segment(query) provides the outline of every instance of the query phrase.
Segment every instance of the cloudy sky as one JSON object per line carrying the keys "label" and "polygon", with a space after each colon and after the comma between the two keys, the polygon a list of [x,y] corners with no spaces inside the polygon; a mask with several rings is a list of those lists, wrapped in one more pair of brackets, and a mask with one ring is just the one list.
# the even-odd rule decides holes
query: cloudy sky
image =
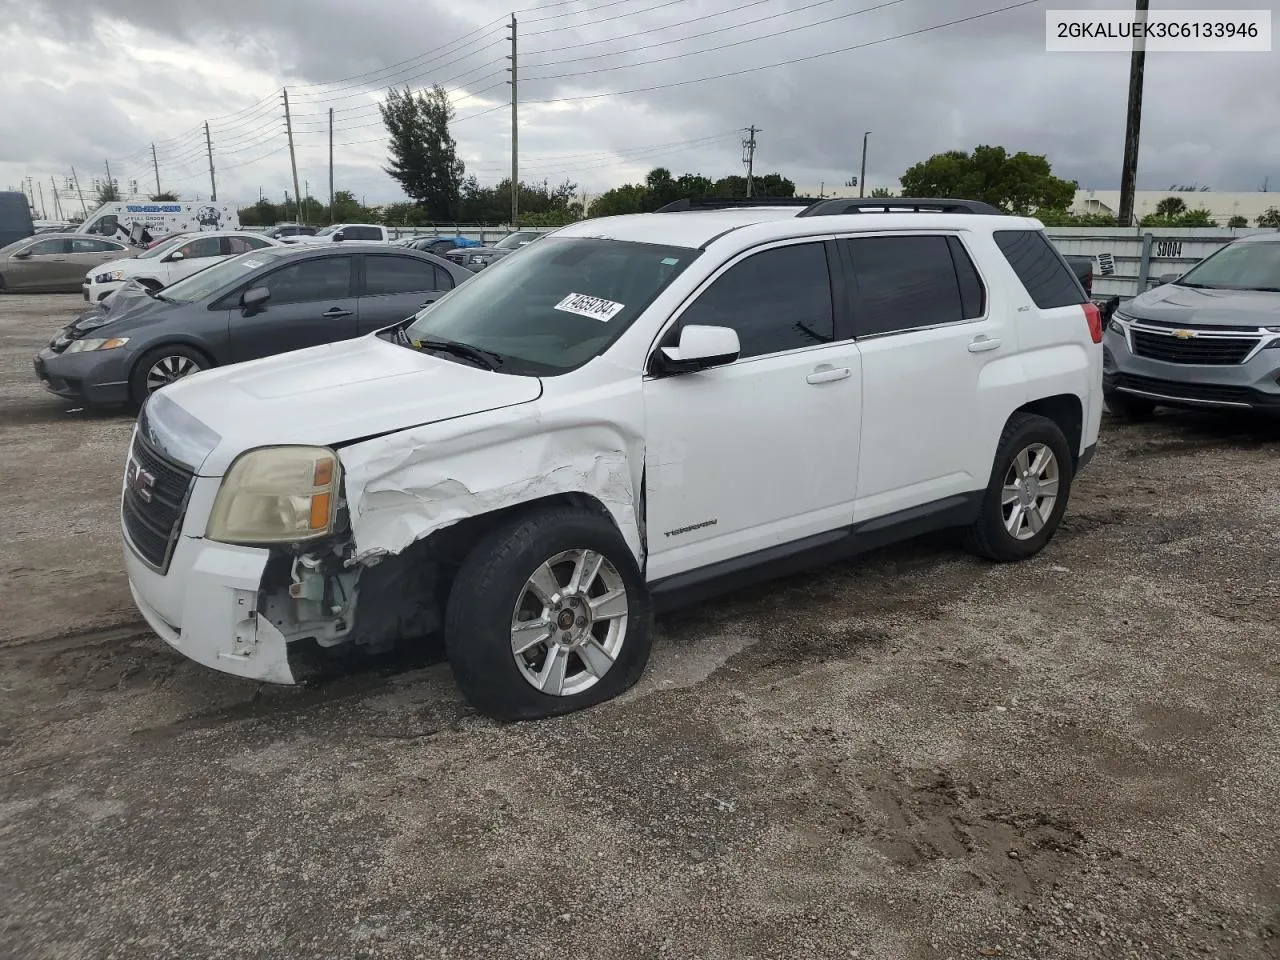
{"label": "cloudy sky", "polygon": [[[904,168],[936,152],[988,143],[1049,155],[1055,172],[1094,189],[1118,187],[1128,70],[1127,54],[1045,53],[1045,9],[1125,7],[1128,0],[1041,0],[992,14],[1015,0],[378,0],[0,0],[0,189],[29,176],[42,183],[51,209],[51,175],[61,188],[73,165],[85,186],[110,162],[113,176],[154,189],[150,147],[155,142],[162,186],[188,197],[209,195],[203,124],[209,121],[220,199],[256,200],[260,190],[276,199],[292,191],[280,91],[287,84],[293,106],[300,176],[318,197],[327,194],[327,110],[335,109],[335,182],[374,203],[402,198],[380,167],[386,156],[376,104],[388,86],[444,84],[456,103],[455,137],[469,172],[492,184],[510,169],[506,18],[516,5],[519,29],[521,175],[523,179],[573,180],[590,194],[642,176],[653,165],[717,176],[741,172],[741,127],[759,126],[756,171],[780,171],[803,186],[837,185],[858,172],[863,132],[871,130],[867,183],[894,186]],[[1148,54],[1139,187],[1162,190],[1175,182],[1209,184],[1216,190],[1280,189],[1280,53]],[[1277,0],[1154,0],[1156,8],[1277,8]]]}

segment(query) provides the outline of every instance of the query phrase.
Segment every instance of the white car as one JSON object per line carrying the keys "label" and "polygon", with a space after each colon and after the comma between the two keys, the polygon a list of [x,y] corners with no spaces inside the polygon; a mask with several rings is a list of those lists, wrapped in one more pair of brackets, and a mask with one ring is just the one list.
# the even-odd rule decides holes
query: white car
{"label": "white car", "polygon": [[95,268],[86,275],[82,284],[84,300],[97,303],[132,279],[155,290],[162,289],[221,260],[257,249],[282,245],[279,241],[261,234],[237,231],[209,231],[173,237],[133,257],[113,261]]}
{"label": "white car", "polygon": [[364,242],[391,242],[393,238],[391,232],[384,226],[372,224],[334,224],[319,231],[313,235],[297,235],[281,238],[288,244],[306,244],[336,242],[347,240],[356,240]]}
{"label": "white car", "polygon": [[480,273],[402,323],[361,338],[203,372],[152,394],[134,432],[123,487],[124,558],[133,596],[153,630],[187,656],[212,668],[259,680],[295,683],[318,648],[378,648],[401,638],[442,634],[458,685],[478,709],[497,718],[531,718],[566,712],[610,699],[636,681],[650,654],[653,612],[939,528],[965,527],[972,550],[997,562],[1024,559],[1040,552],[1060,525],[1075,475],[1094,455],[1102,406],[1102,317],[1038,222],[967,201],[824,200],[804,209],[778,206],[630,215],[571,224]]}

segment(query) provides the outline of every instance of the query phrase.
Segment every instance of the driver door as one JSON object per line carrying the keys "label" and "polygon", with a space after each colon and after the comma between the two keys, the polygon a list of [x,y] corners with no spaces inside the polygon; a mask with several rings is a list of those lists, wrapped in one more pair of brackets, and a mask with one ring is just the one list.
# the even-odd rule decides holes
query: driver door
{"label": "driver door", "polygon": [[229,332],[233,360],[238,362],[351,338],[357,336],[358,301],[353,295],[354,256],[349,255],[308,257],[280,268],[253,282],[252,287],[265,286],[272,294],[266,302],[254,310],[232,307],[229,314]]}
{"label": "driver door", "polygon": [[844,527],[852,523],[861,430],[861,360],[858,346],[848,338],[843,296],[832,298],[833,282],[843,283],[838,253],[830,240],[787,242],[739,258],[711,279],[658,342],[676,343],[680,326],[694,324],[731,327],[738,333],[742,351],[734,363],[694,373],[645,377],[647,579],[652,581]]}

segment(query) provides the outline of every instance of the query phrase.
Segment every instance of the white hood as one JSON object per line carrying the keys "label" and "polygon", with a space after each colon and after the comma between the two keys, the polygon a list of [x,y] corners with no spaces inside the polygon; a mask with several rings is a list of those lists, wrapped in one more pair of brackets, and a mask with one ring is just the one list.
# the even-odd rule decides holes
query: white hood
{"label": "white hood", "polygon": [[203,475],[221,475],[239,453],[259,445],[296,444],[332,445],[537,400],[543,389],[537,377],[506,375],[406,348],[372,336],[324,345],[203,372],[165,387],[163,395],[222,437],[199,471]]}

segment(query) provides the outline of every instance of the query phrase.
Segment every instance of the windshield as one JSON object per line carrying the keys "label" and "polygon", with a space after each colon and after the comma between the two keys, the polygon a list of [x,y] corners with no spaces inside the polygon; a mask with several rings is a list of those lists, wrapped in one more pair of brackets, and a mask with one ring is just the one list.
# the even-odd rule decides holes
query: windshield
{"label": "windshield", "polygon": [[695,249],[592,238],[549,238],[525,250],[520,257],[504,258],[416,315],[405,331],[411,342],[434,338],[458,342],[502,357],[501,372],[555,375],[576,368],[598,355],[701,253]]}
{"label": "windshield", "polygon": [[1280,242],[1271,241],[1233,242],[1205,259],[1177,281],[1178,285],[1216,289],[1255,290],[1280,291]]}
{"label": "windshield", "polygon": [[518,247],[529,242],[538,236],[538,233],[528,232],[518,232],[509,235],[494,245],[496,249],[509,249]]}
{"label": "windshield", "polygon": [[168,239],[153,247],[137,255],[136,259],[149,259],[163,256],[178,246],[186,239],[185,234]]}
{"label": "windshield", "polygon": [[163,289],[163,298],[179,302],[197,302],[237,281],[250,272],[265,265],[271,257],[278,256],[280,252],[291,252],[289,247],[251,251],[214,264]]}

